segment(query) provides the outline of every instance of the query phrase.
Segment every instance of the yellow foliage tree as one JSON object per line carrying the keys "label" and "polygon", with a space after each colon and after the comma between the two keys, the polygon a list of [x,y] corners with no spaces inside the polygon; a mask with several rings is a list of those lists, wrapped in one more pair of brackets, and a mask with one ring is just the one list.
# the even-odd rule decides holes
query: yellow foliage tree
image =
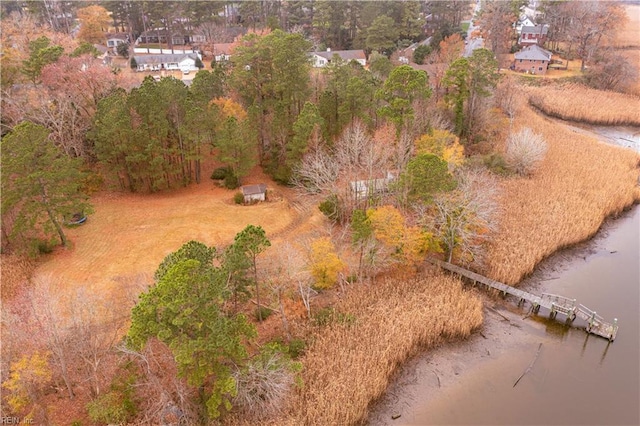
{"label": "yellow foliage tree", "polygon": [[[18,361],[11,363],[9,378],[1,385],[11,393],[6,400],[11,409],[17,413],[21,413],[31,405],[37,404],[43,386],[51,380],[52,375],[48,361],[48,354],[37,352],[30,356],[24,355]],[[33,418],[33,410],[25,417],[28,418]]]}
{"label": "yellow foliage tree", "polygon": [[448,163],[450,171],[464,162],[464,147],[461,145],[457,136],[447,130],[433,129],[431,133],[422,136],[416,140],[415,144],[416,150],[416,154],[433,154],[445,160]]}
{"label": "yellow foliage tree", "polygon": [[334,245],[328,237],[324,237],[316,240],[312,243],[311,260],[311,273],[314,278],[318,288],[326,289],[332,287],[336,284],[338,277],[338,273],[346,268],[346,264],[340,259],[336,252]]}
{"label": "yellow foliage tree", "polygon": [[108,12],[103,6],[94,5],[78,9],[77,13],[78,19],[80,22],[80,29],[78,34],[78,38],[83,41],[90,43],[104,43],[105,33],[108,29],[111,22],[111,19]]}
{"label": "yellow foliage tree", "polygon": [[217,105],[221,112],[224,120],[230,117],[234,117],[239,121],[243,121],[247,117],[247,113],[240,104],[228,98],[218,98],[211,101],[213,104]]}

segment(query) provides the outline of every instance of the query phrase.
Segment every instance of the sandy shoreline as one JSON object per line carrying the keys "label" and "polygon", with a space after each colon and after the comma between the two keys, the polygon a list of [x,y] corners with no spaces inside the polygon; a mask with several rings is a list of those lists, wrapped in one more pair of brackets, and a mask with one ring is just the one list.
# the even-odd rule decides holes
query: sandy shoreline
{"label": "sandy shoreline", "polygon": [[[420,424],[416,419],[419,413],[424,413],[425,407],[458,382],[461,377],[498,358],[503,354],[531,346],[532,342],[544,337],[544,321],[525,320],[528,304],[523,311],[511,299],[493,298],[486,292],[474,289],[483,300],[485,320],[481,328],[466,340],[448,343],[419,355],[403,365],[392,381],[385,394],[371,409],[368,421],[369,425],[409,425]],[[567,269],[575,262],[587,261],[589,257],[609,254],[600,242],[608,235],[608,229],[615,224],[615,218],[607,219],[594,238],[557,252],[539,264],[533,274],[519,284],[518,288],[538,293],[552,291],[554,278]],[[545,318],[543,312],[540,317]]]}

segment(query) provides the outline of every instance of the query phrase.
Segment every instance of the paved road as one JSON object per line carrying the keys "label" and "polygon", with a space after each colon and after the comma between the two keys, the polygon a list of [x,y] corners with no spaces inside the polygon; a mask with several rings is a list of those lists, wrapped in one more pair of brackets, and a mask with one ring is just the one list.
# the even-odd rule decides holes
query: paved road
{"label": "paved road", "polygon": [[480,11],[481,7],[481,3],[477,1],[474,11],[474,15],[468,29],[467,34],[465,49],[463,55],[465,57],[469,57],[475,49],[481,48],[485,45],[482,37],[472,38],[472,33],[477,30],[479,30],[479,26],[474,26],[475,19]]}

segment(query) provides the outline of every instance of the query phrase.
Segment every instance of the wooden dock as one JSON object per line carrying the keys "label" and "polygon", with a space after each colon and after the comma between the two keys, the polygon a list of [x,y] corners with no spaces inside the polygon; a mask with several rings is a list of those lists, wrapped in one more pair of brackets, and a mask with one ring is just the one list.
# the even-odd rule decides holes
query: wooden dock
{"label": "wooden dock", "polygon": [[568,322],[572,323],[577,317],[587,322],[586,332],[592,334],[609,339],[610,341],[614,341],[618,330],[617,319],[614,319],[613,323],[608,323],[594,311],[581,304],[576,304],[576,299],[572,299],[559,295],[544,293],[538,295],[518,289],[500,282],[488,278],[450,263],[430,258],[428,261],[444,269],[473,281],[474,285],[481,284],[489,288],[497,290],[504,295],[514,296],[518,301],[518,306],[522,306],[527,302],[531,304],[532,312],[537,314],[541,307],[548,310],[550,318],[555,319],[558,313],[565,315]]}

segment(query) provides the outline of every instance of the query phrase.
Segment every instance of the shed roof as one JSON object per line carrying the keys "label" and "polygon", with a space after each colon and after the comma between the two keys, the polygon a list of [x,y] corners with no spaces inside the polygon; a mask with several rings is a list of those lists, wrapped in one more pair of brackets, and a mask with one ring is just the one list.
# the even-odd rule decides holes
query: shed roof
{"label": "shed roof", "polygon": [[552,53],[542,48],[537,45],[533,45],[526,47],[519,52],[515,53],[514,57],[517,60],[543,60],[550,61],[551,59]]}
{"label": "shed roof", "polygon": [[253,185],[246,185],[241,187],[242,192],[244,196],[251,195],[262,194],[266,192],[266,184],[255,184]]}

